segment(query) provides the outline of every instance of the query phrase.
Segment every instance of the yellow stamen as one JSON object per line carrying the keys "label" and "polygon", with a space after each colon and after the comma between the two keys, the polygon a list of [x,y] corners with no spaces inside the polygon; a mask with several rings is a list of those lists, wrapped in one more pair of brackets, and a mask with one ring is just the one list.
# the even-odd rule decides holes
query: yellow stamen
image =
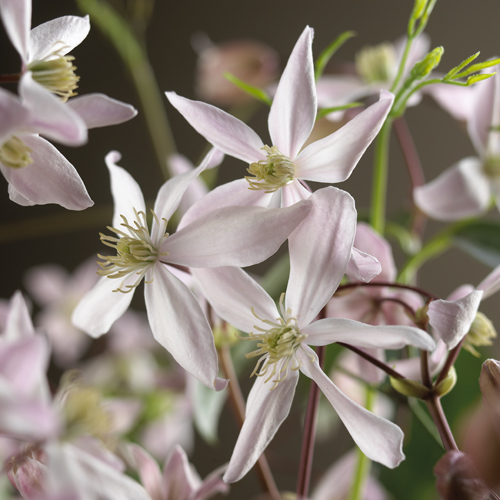
{"label": "yellow stamen", "polygon": [[280,152],[276,146],[270,147],[266,145],[262,148],[267,154],[267,159],[254,163],[250,164],[247,171],[256,178],[244,177],[248,182],[251,190],[264,190],[268,193],[274,192],[293,181],[295,172],[295,168],[293,162],[287,157]]}
{"label": "yellow stamen", "polygon": [[394,48],[392,44],[386,42],[375,46],[369,46],[362,49],[356,56],[356,68],[358,73],[366,83],[386,82],[390,82],[394,75],[394,71],[396,67],[396,56]]}
{"label": "yellow stamen", "polygon": [[32,150],[21,140],[15,136],[14,136],[6,142],[0,149],[0,162],[4,165],[10,168],[17,169],[25,167],[33,162],[31,155]]}

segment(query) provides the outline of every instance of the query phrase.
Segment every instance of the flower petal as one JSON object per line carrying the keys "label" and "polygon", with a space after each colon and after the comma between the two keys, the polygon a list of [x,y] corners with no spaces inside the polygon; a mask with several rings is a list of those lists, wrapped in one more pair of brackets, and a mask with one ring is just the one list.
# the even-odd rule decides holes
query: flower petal
{"label": "flower petal", "polygon": [[342,182],[348,178],[361,157],[378,133],[384,122],[391,108],[394,97],[390,92],[381,91],[379,101],[372,105],[334,133],[307,146],[294,161],[296,178],[320,182],[333,183]]}
{"label": "flower petal", "polygon": [[300,222],[307,216],[311,208],[311,203],[306,200],[288,208],[278,209],[272,209],[257,207],[223,207],[200,217],[173,235],[167,238],[159,250],[169,254],[161,259],[168,263],[178,264],[190,267],[212,267],[231,266],[244,267],[261,262],[277,251],[279,247]]}
{"label": "flower petal", "polygon": [[333,187],[326,187],[315,192],[309,199],[313,207],[309,215],[289,237],[290,273],[286,296],[286,309],[290,308],[298,321],[299,327],[309,324],[329,300],[339,284],[344,274],[351,255],[351,250],[356,228],[356,212],[353,199],[348,193]]}
{"label": "flower petal", "polygon": [[64,55],[68,53],[85,39],[90,30],[89,15],[84,17],[72,16],[65,16],[57,18],[42,24],[32,29],[30,33],[29,42],[29,62],[42,59],[54,52],[54,50],[60,49],[60,55]]}
{"label": "flower petal", "polygon": [[31,17],[32,9],[31,0],[0,0],[0,12],[5,29],[11,42],[21,57],[23,67],[27,63],[28,55],[28,41],[31,22]]}
{"label": "flower petal", "polygon": [[147,492],[151,497],[152,500],[163,500],[163,496],[162,492],[163,488],[161,472],[157,462],[142,448],[138,445],[134,444],[129,444],[128,449],[135,463],[135,469],[138,471],[141,482]]}
{"label": "flower petal", "polygon": [[481,282],[477,287],[478,290],[482,290],[483,292],[482,300],[486,299],[495,293],[500,289],[500,266],[498,266],[490,273],[489,273],[487,277],[483,280]]}
{"label": "flower petal", "polygon": [[0,88],[0,114],[2,118],[0,121],[0,147],[16,133],[16,130],[21,130],[26,127],[30,119],[30,113],[27,108],[22,105],[18,97],[2,88]]}
{"label": "flower petal", "polygon": [[337,342],[341,342],[365,348],[399,349],[407,345],[411,345],[427,351],[433,351],[436,345],[431,336],[423,330],[413,327],[396,325],[392,326],[374,326],[348,319],[332,318],[326,318],[315,322],[302,329],[302,333],[307,335],[306,344],[320,346]]}
{"label": "flower petal", "polygon": [[267,327],[252,313],[252,309],[259,318],[274,320],[280,316],[273,300],[245,271],[236,267],[221,267],[212,269],[192,269],[193,275],[207,299],[220,317],[241,331],[248,333],[254,331],[254,324],[264,328]]}
{"label": "flower petal", "polygon": [[222,474],[224,473],[227,468],[227,464],[220,467],[215,470],[204,479],[202,484],[192,499],[193,500],[205,500],[210,498],[217,493],[227,494],[229,490],[229,486],[221,479]]}
{"label": "flower petal", "polygon": [[282,196],[282,200],[281,207],[288,207],[302,200],[306,200],[312,195],[312,191],[308,190],[298,179],[294,179],[292,183],[288,184],[281,189]]}
{"label": "flower petal", "polygon": [[434,84],[423,87],[423,91],[430,96],[447,112],[455,119],[461,121],[466,121],[473,117],[475,112],[475,94],[480,86],[472,87],[464,87],[446,84]]}
{"label": "flower petal", "polygon": [[167,97],[171,103],[198,132],[217,148],[227,154],[248,163],[252,163],[266,158],[261,149],[264,145],[258,135],[249,127],[238,119],[211,105],[197,101],[193,101],[179,96],[174,92],[166,92]]}
{"label": "flower petal", "polygon": [[468,332],[477,312],[478,307],[484,292],[476,290],[462,298],[454,301],[436,300],[429,304],[428,311],[429,323],[450,350],[456,346]]}
{"label": "flower petal", "polygon": [[316,355],[313,350],[306,346],[296,352],[302,362],[301,371],[307,376],[313,379],[330,402],[361,451],[370,459],[391,468],[397,467],[405,457],[402,451],[403,433],[400,428],[391,422],[376,415],[363,408],[343,394],[324,373],[319,366]]}
{"label": "flower petal", "polygon": [[35,135],[21,137],[23,141],[32,150],[31,155],[34,163],[19,169],[8,168],[0,164],[0,169],[8,181],[20,195],[30,203],[39,205],[55,203],[71,210],[82,210],[94,205],[81,178],[76,170],[57,149],[44,139]]}
{"label": "flower petal", "polygon": [[26,302],[21,292],[17,291],[10,300],[9,307],[9,311],[2,337],[6,340],[13,341],[30,338],[35,334],[34,328]]}
{"label": "flower petal", "polygon": [[228,384],[217,378],[218,370],[218,360],[212,332],[206,318],[193,294],[181,281],[168,271],[164,265],[158,262],[155,266],[153,272],[153,281],[145,285],[145,299],[149,322],[155,339],[170,352],[176,361],[186,370],[208,387],[221,390]]}
{"label": "flower petal", "polygon": [[[123,293],[118,291],[114,292],[120,284],[120,279],[111,279],[107,277],[101,277],[93,289],[86,293],[73,312],[72,317],[73,324],[93,337],[96,338],[109,331],[114,322],[124,313],[130,304],[135,291],[134,289],[127,293]],[[124,279],[123,285],[132,284],[136,281],[137,277],[134,273]]]}
{"label": "flower petal", "polygon": [[250,392],[247,403],[246,417],[232,455],[226,472],[223,478],[225,482],[232,483],[241,479],[253,466],[273,438],[281,424],[289,413],[298,379],[298,371],[289,371],[288,376],[273,389],[275,383],[271,380],[265,383],[266,376],[259,376],[255,382]]}
{"label": "flower petal", "polygon": [[277,88],[269,115],[269,129],[273,145],[278,147],[281,152],[293,160],[296,156],[309,136],[314,125],[316,114],[316,95],[312,51],[313,29],[307,26],[299,38],[290,56]]}
{"label": "flower petal", "polygon": [[177,444],[165,462],[163,477],[164,483],[164,498],[169,500],[172,499],[186,500],[190,499],[193,494],[199,486],[201,482],[199,478],[193,473],[193,470],[189,463],[186,452]]}
{"label": "flower petal", "polygon": [[129,120],[137,115],[137,111],[133,106],[111,98],[103,94],[96,93],[72,98],[66,104],[81,117],[88,129],[119,124]]}
{"label": "flower petal", "polygon": [[351,248],[351,256],[346,270],[346,274],[350,280],[365,282],[370,282],[372,279],[380,274],[382,269],[379,261],[373,256],[361,251],[354,247]]}
{"label": "flower petal", "polygon": [[488,208],[491,196],[491,190],[489,181],[482,171],[482,165],[479,158],[468,157],[455,164],[429,183],[414,190],[414,200],[419,209],[432,218],[443,221],[454,221],[483,214]]}

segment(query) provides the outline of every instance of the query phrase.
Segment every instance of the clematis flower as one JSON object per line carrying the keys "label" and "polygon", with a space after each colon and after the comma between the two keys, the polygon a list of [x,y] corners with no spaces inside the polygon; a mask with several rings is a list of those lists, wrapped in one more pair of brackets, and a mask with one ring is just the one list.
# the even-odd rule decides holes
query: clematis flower
{"label": "clematis flower", "polygon": [[101,257],[106,261],[101,264],[101,277],[97,284],[82,300],[73,313],[74,324],[96,338],[106,332],[128,307],[137,286],[145,277],[145,299],[149,322],[154,338],[168,350],[180,365],[207,386],[223,389],[227,383],[217,378],[217,357],[212,333],[206,318],[192,292],[168,270],[167,264],[191,267],[215,267],[229,263],[246,266],[260,262],[274,253],[297,225],[306,217],[311,205],[305,202],[285,210],[254,207],[227,207],[209,213],[170,236],[166,231],[167,222],[177,208],[188,185],[210,162],[212,153],[208,155],[198,168],[171,179],[161,187],[154,207],[152,229],[148,230],[143,196],[138,185],[127,172],[115,164],[120,158],[119,153],[113,152],[106,157],[115,205],[112,231],[116,233],[117,237],[101,235],[102,242],[117,250],[117,256]]}
{"label": "clematis flower", "polygon": [[233,267],[213,269],[192,269],[193,274],[215,311],[233,326],[250,335],[247,339],[257,341],[258,349],[248,356],[259,358],[254,372],[258,377],[248,397],[246,417],[224,478],[225,482],[236,482],[247,473],[267,446],[289,412],[300,371],[316,382],[334,408],[361,450],[371,459],[390,467],[396,467],[404,457],[402,450],[403,432],[394,424],[371,413],[348,398],[339,390],[320,368],[317,355],[310,346],[321,346],[336,342],[345,342],[363,347],[392,349],[411,344],[423,349],[433,349],[434,341],[420,329],[403,326],[372,326],[346,319],[329,318],[314,321],[339,285],[347,266],[355,233],[356,217],[353,200],[347,193],[329,186],[316,192],[310,197],[313,207],[310,214],[289,237],[289,245],[291,268],[286,294],[281,298],[279,310],[270,296],[241,269]]}
{"label": "clematis flower", "polygon": [[[431,182],[414,190],[414,200],[419,209],[432,218],[444,221],[453,221],[481,215],[489,209],[492,197],[496,200],[497,207],[500,207],[500,133],[499,129],[500,121],[500,79],[496,76],[483,82],[471,90],[467,95],[472,102],[468,109],[473,110],[468,118],[467,127],[469,135],[479,157],[468,157],[461,160],[446,170]],[[492,71],[499,70],[496,66]]]}
{"label": "clematis flower", "polygon": [[248,171],[250,175],[217,188],[192,207],[185,217],[185,223],[192,221],[199,215],[222,206],[241,205],[254,205],[263,206],[276,205],[287,206],[309,197],[311,193],[302,181],[313,181],[325,183],[338,183],[348,178],[362,155],[378,133],[392,105],[394,95],[382,91],[380,100],[336,132],[302,149],[314,126],[317,108],[312,49],[313,30],[307,26],[294,47],[279,83],[269,115],[269,127],[271,146],[265,144],[254,131],[241,121],[213,106],[181,97],[173,92],[166,92],[167,98],[195,129],[218,149],[249,164]]}

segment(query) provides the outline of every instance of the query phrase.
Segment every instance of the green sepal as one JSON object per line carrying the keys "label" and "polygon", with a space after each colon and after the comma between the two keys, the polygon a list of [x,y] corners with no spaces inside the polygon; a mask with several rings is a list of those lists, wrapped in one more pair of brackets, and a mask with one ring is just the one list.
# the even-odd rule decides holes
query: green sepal
{"label": "green sepal", "polygon": [[443,81],[450,80],[461,70],[466,66],[476,59],[480,54],[479,50],[478,52],[472,55],[463,61],[457,66],[451,70],[443,77]]}
{"label": "green sepal", "polygon": [[479,74],[468,77],[466,84],[468,86],[478,82],[481,81],[485,80],[495,75],[497,73],[493,73],[489,74]]}
{"label": "green sepal", "polygon": [[441,397],[447,394],[452,390],[455,385],[457,380],[457,376],[456,371],[453,365],[448,372],[445,378],[438,384],[434,387],[433,391],[437,396]]}
{"label": "green sepal", "polygon": [[227,72],[223,74],[225,78],[246,93],[251,96],[269,106],[272,104],[272,100],[264,90],[253,86],[239,79],[231,73]]}
{"label": "green sepal", "polygon": [[485,62],[475,64],[471,66],[461,73],[455,75],[455,79],[464,77],[483,70],[484,69],[492,67],[500,63],[500,59],[493,59],[495,60],[483,61]]}
{"label": "green sepal", "polygon": [[349,39],[357,35],[354,31],[346,31],[338,36],[329,46],[322,51],[320,55],[317,59],[315,65],[315,79],[318,80],[322,75],[325,68],[327,64],[331,58],[340,47]]}
{"label": "green sepal", "polygon": [[341,106],[333,107],[320,109],[317,114],[316,119],[317,120],[318,120],[331,113],[357,107],[363,106],[363,103],[358,102],[354,102]]}
{"label": "green sepal", "polygon": [[416,381],[408,379],[398,379],[393,377],[389,377],[391,385],[396,391],[405,396],[424,400],[428,398],[431,394],[431,389]]}

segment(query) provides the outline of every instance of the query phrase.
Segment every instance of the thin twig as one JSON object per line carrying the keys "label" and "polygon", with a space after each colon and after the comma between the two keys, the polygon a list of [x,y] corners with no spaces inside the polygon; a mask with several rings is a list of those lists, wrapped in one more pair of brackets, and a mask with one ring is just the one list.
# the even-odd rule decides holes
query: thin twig
{"label": "thin twig", "polygon": [[365,283],[361,282],[351,283],[341,285],[337,288],[337,292],[345,290],[350,288],[365,287],[384,287],[399,288],[409,290],[431,299],[436,300],[440,298],[418,287],[399,283],[387,282],[379,281],[381,282],[375,282]]}
{"label": "thin twig", "polygon": [[460,343],[452,349],[449,353],[445,363],[435,383],[437,386],[441,381],[445,379],[449,371],[454,364],[460,352],[462,346],[465,340],[466,336],[464,336]]}
{"label": "thin twig", "polygon": [[392,302],[401,305],[407,312],[410,316],[414,321],[416,317],[416,313],[414,309],[405,302],[403,300],[393,297],[383,297],[379,299],[378,300],[379,305],[380,304],[384,302]]}

